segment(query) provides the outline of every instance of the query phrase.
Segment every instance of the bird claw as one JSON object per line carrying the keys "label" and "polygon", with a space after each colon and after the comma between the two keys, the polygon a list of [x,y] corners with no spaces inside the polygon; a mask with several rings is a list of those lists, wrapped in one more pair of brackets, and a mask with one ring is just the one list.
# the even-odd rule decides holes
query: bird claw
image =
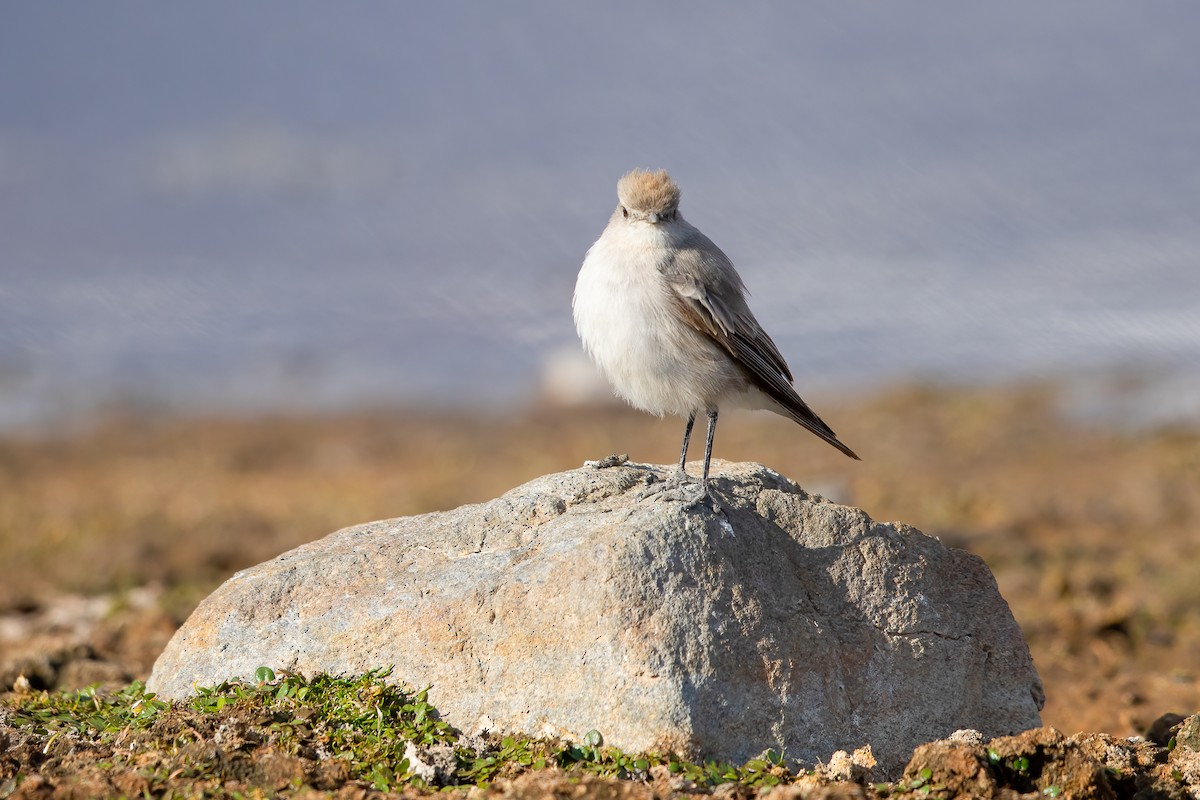
{"label": "bird claw", "polygon": [[721,507],[711,493],[706,483],[692,480],[684,471],[679,470],[666,480],[650,483],[642,489],[637,498],[640,501],[652,498],[657,500],[678,502],[688,511],[703,505],[710,507],[714,513],[722,513]]}
{"label": "bird claw", "polygon": [[712,509],[715,513],[720,513],[720,506],[710,492],[706,485],[701,484],[696,486],[694,490],[689,493],[687,487],[681,487],[680,492],[682,496],[681,499],[684,509],[689,511],[700,507],[707,507]]}
{"label": "bird claw", "polygon": [[665,479],[659,477],[658,473],[651,471],[644,475],[643,480],[645,485],[638,494],[638,500],[642,500],[657,496],[661,499],[679,499],[679,490],[691,482],[689,477],[683,469],[677,469],[672,475]]}
{"label": "bird claw", "polygon": [[702,490],[691,498],[684,501],[684,506],[685,510],[691,510],[701,506],[709,508],[715,514],[724,516],[723,508],[715,497],[707,487],[703,487]]}

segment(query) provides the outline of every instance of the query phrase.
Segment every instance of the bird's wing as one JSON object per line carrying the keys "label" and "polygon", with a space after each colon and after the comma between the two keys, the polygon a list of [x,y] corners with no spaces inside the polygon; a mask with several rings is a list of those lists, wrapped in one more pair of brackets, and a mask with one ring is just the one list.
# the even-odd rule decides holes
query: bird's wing
{"label": "bird's wing", "polygon": [[774,400],[797,422],[850,457],[857,459],[857,455],[837,439],[834,431],[805,403],[792,386],[792,375],[778,348],[756,320],[745,301],[743,285],[729,258],[709,241],[707,247],[680,248],[661,269],[681,319],[698,331],[710,337],[744,368],[759,390]]}
{"label": "bird's wing", "polygon": [[746,303],[744,285],[728,257],[699,231],[694,231],[690,240],[674,250],[670,259],[662,265],[661,272],[673,294],[673,299],[682,319],[697,330],[713,339],[752,375],[770,396],[794,394],[791,372],[776,345],[758,323]]}

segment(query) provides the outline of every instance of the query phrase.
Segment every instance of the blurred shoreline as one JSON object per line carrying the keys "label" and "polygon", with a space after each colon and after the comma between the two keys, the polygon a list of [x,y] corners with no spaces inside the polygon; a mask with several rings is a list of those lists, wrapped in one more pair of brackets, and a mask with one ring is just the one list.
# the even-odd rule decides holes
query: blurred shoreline
{"label": "blurred shoreline", "polygon": [[[16,370],[0,371],[0,436],[54,436],[84,431],[109,419],[268,418],[274,416],[335,416],[377,412],[418,413],[433,409],[464,414],[520,414],[539,409],[621,405],[580,349],[570,346],[545,357],[535,369],[509,371],[506,384],[488,380],[484,386],[407,383],[399,378],[372,380],[364,376],[343,383],[314,366],[250,371],[213,379],[203,393],[165,378],[110,385],[97,381],[74,389],[63,379],[33,378]],[[872,378],[862,375],[798,376],[797,386],[804,397],[855,398],[883,395],[905,387],[926,386],[952,391],[1007,391],[1011,387],[1038,384],[1054,385],[1066,418],[1098,425],[1133,430],[1160,426],[1200,424],[1200,371],[1194,365],[1144,359],[1093,367],[980,374],[965,370],[954,373],[932,373],[906,378]]]}

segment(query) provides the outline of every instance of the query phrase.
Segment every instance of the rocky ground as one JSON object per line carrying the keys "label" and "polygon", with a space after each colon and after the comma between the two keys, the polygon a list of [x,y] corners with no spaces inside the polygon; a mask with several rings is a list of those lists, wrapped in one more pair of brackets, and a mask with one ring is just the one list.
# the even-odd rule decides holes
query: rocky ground
{"label": "rocky ground", "polygon": [[[813,397],[814,404],[865,461],[852,463],[795,427],[770,417],[723,418],[716,451],[724,459],[761,461],[816,492],[862,507],[878,520],[899,519],[980,555],[990,565],[1028,639],[1048,697],[1042,720],[1071,738],[1044,730],[1027,734],[994,764],[984,745],[931,746],[939,762],[917,767],[908,783],[887,789],[892,795],[938,785],[943,796],[964,780],[977,780],[980,795],[1064,789],[1031,776],[1066,759],[1095,778],[1084,796],[1180,796],[1191,779],[1189,749],[1166,748],[1172,737],[1130,742],[1167,712],[1188,716],[1200,707],[1200,434],[1194,426],[1125,429],[1078,418],[1070,393],[1046,384],[968,390],[908,386],[847,402]],[[613,409],[536,409],[509,416],[379,412],[334,417],[182,420],[151,415],[117,416],[81,430],[0,438],[0,688],[11,700],[21,692],[98,685],[115,689],[144,676],[169,637],[196,602],[232,572],[345,525],[485,500],[530,478],[617,451],[643,461],[670,461],[682,426]],[[495,790],[524,795],[572,795],[584,787],[609,795],[683,792],[628,781],[601,788],[550,772],[519,776]],[[47,748],[26,730],[1,726],[0,749]],[[820,793],[799,796],[862,796],[877,791],[870,783],[826,783]],[[62,780],[19,786],[25,796],[51,795]],[[25,775],[46,761],[17,755]],[[1028,758],[1026,772],[1003,765],[1010,759]],[[0,770],[0,796],[16,790]],[[341,792],[368,791],[350,781]]]}

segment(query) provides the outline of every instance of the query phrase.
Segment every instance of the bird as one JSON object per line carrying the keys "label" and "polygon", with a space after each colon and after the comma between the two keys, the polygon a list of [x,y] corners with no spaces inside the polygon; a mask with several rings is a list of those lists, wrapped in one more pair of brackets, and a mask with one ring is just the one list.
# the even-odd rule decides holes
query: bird
{"label": "bird", "polygon": [[708,417],[700,497],[708,497],[710,460],[719,409],[726,406],[768,410],[793,420],[850,458],[861,460],[796,393],[791,372],[781,352],[749,309],[744,282],[726,253],[679,213],[681,191],[666,171],[634,169],[621,177],[617,185],[618,204],[603,232],[587,252],[577,278],[572,304],[574,322],[585,349],[617,394],[633,407],[658,416],[675,415],[686,419],[679,463],[672,480],[687,484],[686,460],[694,422],[701,411]]}

